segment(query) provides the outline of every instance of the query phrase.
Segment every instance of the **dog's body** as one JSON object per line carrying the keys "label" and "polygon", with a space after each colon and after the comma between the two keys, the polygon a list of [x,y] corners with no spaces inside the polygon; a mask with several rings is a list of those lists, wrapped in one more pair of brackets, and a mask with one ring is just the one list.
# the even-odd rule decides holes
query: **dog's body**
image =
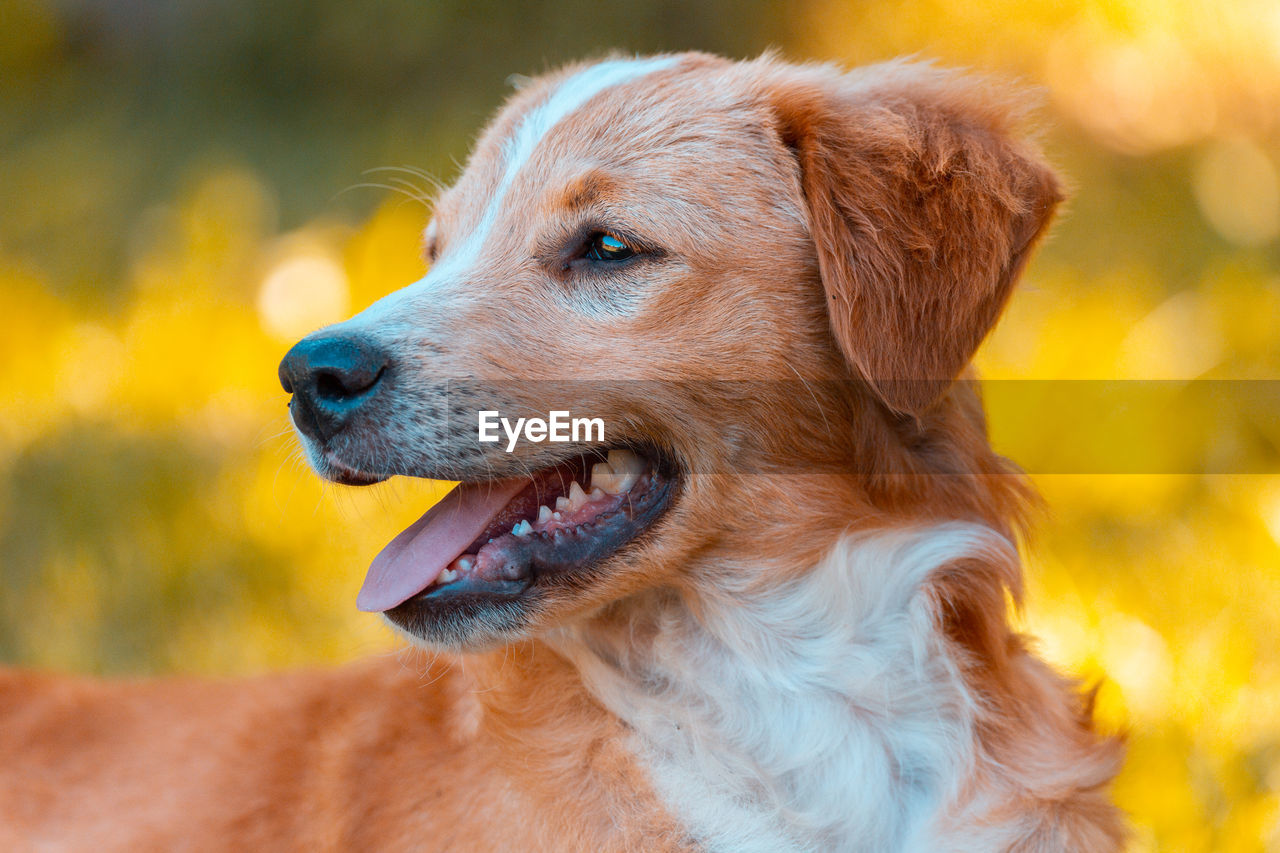
{"label": "dog's body", "polygon": [[[1029,495],[1020,477],[988,447],[980,402],[967,383],[951,384],[1000,311],[1059,194],[1053,174],[1010,130],[1010,107],[982,86],[924,66],[894,64],[853,72],[682,55],[579,66],[524,87],[488,130],[460,181],[439,201],[428,239],[432,273],[348,322],[303,340],[281,368],[312,463],[329,478],[364,484],[396,474],[458,478],[463,486],[380,556],[360,597],[418,643],[468,654],[421,665],[392,658],[330,673],[221,684],[101,685],[12,674],[0,687],[0,844],[45,849],[265,849],[866,851],[1118,850],[1123,832],[1105,791],[1121,760],[1117,742],[1094,735],[1087,700],[1028,653],[1006,618],[1022,577],[1014,542]],[[575,379],[575,408],[599,414],[612,429],[607,446],[573,458],[546,444],[508,454],[451,433],[448,416],[496,398],[508,410],[547,412],[556,380]],[[460,377],[496,385],[439,391],[439,382]]]}
{"label": "dog's body", "polygon": [[[648,791],[647,779],[627,751],[624,726],[592,704],[567,666],[544,650],[528,647],[472,658],[461,668],[393,655],[332,671],[219,682],[104,683],[12,674],[0,681],[0,804],[0,848],[7,851],[350,850],[530,851],[535,850],[682,849],[679,830]],[[546,700],[534,713],[524,705],[535,697]]]}

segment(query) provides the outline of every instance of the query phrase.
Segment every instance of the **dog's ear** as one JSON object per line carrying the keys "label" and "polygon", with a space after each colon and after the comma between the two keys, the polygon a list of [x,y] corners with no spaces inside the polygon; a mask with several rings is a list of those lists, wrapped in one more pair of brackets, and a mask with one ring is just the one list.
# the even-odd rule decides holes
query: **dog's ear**
{"label": "dog's ear", "polygon": [[842,75],[825,68],[779,68],[766,90],[780,136],[796,157],[834,335],[846,359],[892,411],[919,415],[962,370],[997,319],[1032,248],[1062,197],[1059,181],[1032,145],[1020,141],[1012,129],[1022,111],[1008,99],[1007,90],[918,63],[889,63]]}

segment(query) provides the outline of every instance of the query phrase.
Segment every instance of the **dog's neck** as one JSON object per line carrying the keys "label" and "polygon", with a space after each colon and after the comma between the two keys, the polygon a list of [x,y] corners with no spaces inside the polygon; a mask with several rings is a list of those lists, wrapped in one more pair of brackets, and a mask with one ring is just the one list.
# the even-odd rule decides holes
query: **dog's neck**
{"label": "dog's neck", "polygon": [[590,692],[636,731],[639,750],[662,800],[707,849],[740,851],[929,849],[929,837],[973,775],[975,703],[940,631],[939,603],[930,590],[930,577],[960,560],[1017,561],[1016,553],[1004,538],[983,526],[952,523],[847,536],[812,571],[783,573],[783,567],[719,567],[718,578],[757,577],[762,570],[793,578],[768,590],[719,588],[715,598],[670,592],[649,594],[651,599],[564,630],[551,639],[554,646],[577,666]]}

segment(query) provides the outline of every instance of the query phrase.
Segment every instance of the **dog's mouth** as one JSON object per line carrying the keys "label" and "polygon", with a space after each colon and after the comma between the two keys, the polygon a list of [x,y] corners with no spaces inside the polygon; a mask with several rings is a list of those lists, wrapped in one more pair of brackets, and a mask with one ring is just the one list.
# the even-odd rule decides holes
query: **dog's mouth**
{"label": "dog's mouth", "polygon": [[517,597],[536,584],[569,579],[613,555],[655,523],[670,502],[674,483],[672,469],[657,452],[619,448],[583,454],[520,478],[461,483],[416,522],[391,541],[373,561],[356,603],[362,610],[375,612],[462,599]]}

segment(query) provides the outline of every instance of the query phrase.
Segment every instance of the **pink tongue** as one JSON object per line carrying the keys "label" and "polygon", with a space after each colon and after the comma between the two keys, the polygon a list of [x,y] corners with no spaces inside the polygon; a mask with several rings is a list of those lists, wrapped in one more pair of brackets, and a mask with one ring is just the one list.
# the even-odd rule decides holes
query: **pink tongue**
{"label": "pink tongue", "polygon": [[409,527],[398,535],[374,558],[357,599],[357,606],[361,611],[376,612],[391,609],[425,589],[482,533],[492,520],[529,482],[526,477],[488,483],[460,484]]}

